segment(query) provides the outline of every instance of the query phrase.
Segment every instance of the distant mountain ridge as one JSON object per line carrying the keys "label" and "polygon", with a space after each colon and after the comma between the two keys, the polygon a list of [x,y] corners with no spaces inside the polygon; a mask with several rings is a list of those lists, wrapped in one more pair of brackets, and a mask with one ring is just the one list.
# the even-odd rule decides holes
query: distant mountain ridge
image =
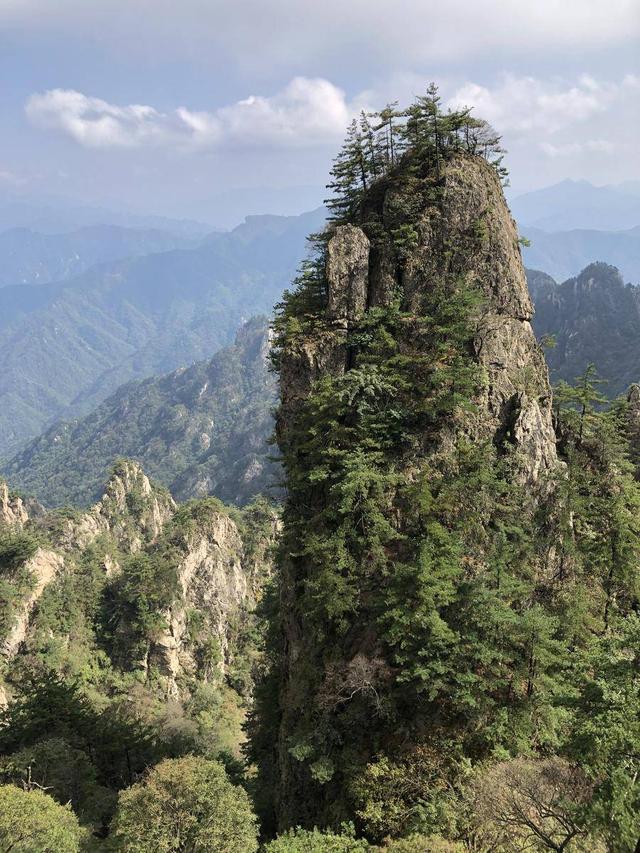
{"label": "distant mountain ridge", "polygon": [[640,225],[640,192],[636,188],[636,181],[616,186],[595,186],[587,181],[564,180],[560,183],[518,196],[511,200],[510,206],[514,217],[521,226],[531,226],[547,231],[566,231],[578,229],[614,231],[630,229]]}
{"label": "distant mountain ridge", "polygon": [[607,380],[601,391],[612,398],[626,391],[629,386],[640,379],[640,289],[626,284],[615,267],[604,263],[592,263],[577,276],[558,284],[548,275],[539,271],[527,270],[529,288],[535,307],[533,326],[538,337],[553,335],[556,345],[546,351],[552,381],[563,379],[571,383],[583,372],[589,363],[594,363],[602,379]]}
{"label": "distant mountain ridge", "polygon": [[230,343],[241,322],[257,313],[269,313],[292,279],[306,249],[306,235],[321,228],[326,212],[321,209],[299,217],[253,217],[232,232],[212,235],[195,248],[174,250],[98,265],[64,283],[0,288],[0,456],[8,457],[56,420],[76,417],[88,412],[126,381],[166,372],[210,357],[217,349]]}
{"label": "distant mountain ridge", "polygon": [[114,225],[96,225],[61,234],[44,234],[25,228],[14,228],[0,233],[0,286],[41,283],[59,282],[80,274],[93,265],[141,255],[195,246],[200,238],[189,238],[172,234],[166,231],[126,228]]}
{"label": "distant mountain ridge", "polygon": [[137,460],[179,500],[214,494],[225,501],[243,504],[259,493],[271,492],[277,478],[277,467],[268,460],[267,441],[273,429],[271,410],[275,402],[275,381],[268,369],[268,319],[254,318],[239,330],[234,345],[218,351],[211,360],[162,376],[128,384],[120,388],[83,420],[57,423],[31,443],[2,469],[13,485],[36,497],[48,506],[87,505],[98,498],[104,478],[116,459],[125,457]]}
{"label": "distant mountain ridge", "polygon": [[575,230],[555,232],[548,232],[537,228],[520,225],[520,233],[530,241],[531,245],[522,248],[524,264],[533,269],[543,270],[557,280],[562,281],[569,277],[577,275],[588,265],[597,260],[605,262],[618,268],[624,280],[636,284],[640,284],[640,226],[624,231]]}
{"label": "distant mountain ridge", "polygon": [[111,225],[124,228],[166,231],[175,235],[191,238],[203,236],[215,229],[209,224],[185,218],[171,218],[166,216],[143,214],[127,211],[116,211],[100,206],[94,206],[61,197],[44,197],[22,193],[5,191],[0,193],[0,231],[16,228],[24,228],[45,234],[58,234],[74,231],[88,227]]}

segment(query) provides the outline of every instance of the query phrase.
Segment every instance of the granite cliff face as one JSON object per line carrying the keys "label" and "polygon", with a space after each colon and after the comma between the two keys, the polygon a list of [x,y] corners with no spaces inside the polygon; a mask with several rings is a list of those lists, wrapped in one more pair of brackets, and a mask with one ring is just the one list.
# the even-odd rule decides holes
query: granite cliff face
{"label": "granite cliff face", "polygon": [[28,519],[28,514],[23,501],[20,497],[10,495],[7,484],[4,482],[0,481],[0,525],[22,528]]}
{"label": "granite cliff face", "polygon": [[[0,554],[0,576],[15,593],[1,621],[5,628],[1,651],[5,664],[4,698],[11,690],[12,674],[44,657],[51,646],[66,650],[62,653],[63,669],[76,666],[84,656],[98,655],[96,645],[111,648],[112,665],[121,672],[141,673],[150,690],[179,702],[187,698],[198,683],[224,680],[243,652],[253,612],[271,570],[269,550],[278,530],[277,516],[266,505],[236,512],[235,521],[221,502],[213,499],[178,506],[165,489],[152,483],[137,463],[124,460],[116,464],[102,498],[87,512],[62,511],[29,515],[21,499],[10,497],[6,486],[0,492],[0,540],[8,545]],[[154,559],[168,566],[167,589],[145,589],[131,565],[131,559],[146,561],[143,565],[154,566]],[[136,603],[142,596],[148,596],[146,608],[158,600],[153,631],[141,637],[136,621]],[[26,558],[15,564],[7,562],[23,540],[18,536],[26,536]],[[69,607],[79,621],[75,626],[71,616],[58,624],[51,614]],[[93,596],[104,603],[84,613],[82,599]],[[94,566],[92,577],[82,580],[88,564]],[[78,586],[70,601],[66,596]],[[78,632],[85,637],[79,647]]]}
{"label": "granite cliff face", "polygon": [[484,370],[486,379],[475,423],[468,428],[479,437],[492,436],[498,444],[506,438],[520,449],[524,475],[533,483],[556,466],[556,456],[547,368],[530,323],[533,314],[514,221],[509,213],[496,172],[481,158],[462,158],[447,165],[442,178],[441,199],[437,205],[427,205],[411,214],[412,243],[399,258],[393,235],[406,224],[406,185],[391,184],[371,194],[362,214],[363,220],[375,219],[375,247],[366,234],[367,224],[337,226],[327,246],[326,276],[328,292],[324,327],[287,353],[281,365],[279,431],[285,444],[287,424],[293,418],[297,402],[307,395],[314,381],[326,373],[340,373],[349,369],[348,334],[368,310],[389,304],[400,292],[404,310],[417,310],[422,294],[441,285],[479,288],[484,298],[477,312],[472,347],[474,357]]}
{"label": "granite cliff face", "polygon": [[[324,250],[324,270],[313,290],[292,297],[278,344],[281,401],[276,429],[290,485],[281,554],[281,612],[283,640],[276,756],[275,820],[280,827],[349,818],[350,791],[357,789],[357,768],[375,757],[373,751],[406,749],[406,740],[418,742],[442,710],[421,698],[404,696],[398,661],[407,658],[385,631],[385,616],[396,580],[438,547],[421,520],[414,486],[428,490],[427,506],[442,482],[456,476],[460,447],[492,448],[493,459],[511,459],[512,478],[530,512],[547,493],[549,478],[558,468],[547,367],[530,323],[533,314],[514,221],[507,207],[496,170],[478,156],[457,155],[439,164],[437,174],[420,179],[402,165],[367,188],[354,221],[329,228]],[[422,394],[416,375],[437,385],[451,355],[443,323],[434,318],[470,294],[468,326],[460,357],[479,378],[470,406],[452,403],[447,415],[410,414]],[[423,606],[432,579],[427,569],[415,588],[415,603],[402,592],[400,610]],[[483,545],[466,543],[467,572],[482,573]],[[404,741],[384,723],[385,702],[395,701]],[[492,496],[473,514],[490,522]],[[456,510],[446,508],[438,525],[456,525]],[[394,381],[416,386],[407,398],[388,384]],[[443,338],[433,357],[427,327]],[[367,718],[374,727],[366,740],[355,734]],[[320,460],[305,478],[301,472],[314,451]],[[325,430],[331,454],[323,456],[317,439]],[[390,432],[373,435],[377,422],[386,417]],[[334,400],[347,401],[339,414],[329,415]],[[350,441],[356,442],[341,468],[332,467],[348,450]],[[422,551],[411,553],[409,543],[423,541]],[[328,602],[323,617],[318,616],[318,599]],[[344,443],[331,443],[334,434],[344,435]],[[357,421],[371,425],[358,434]],[[455,378],[447,393],[455,397]]]}

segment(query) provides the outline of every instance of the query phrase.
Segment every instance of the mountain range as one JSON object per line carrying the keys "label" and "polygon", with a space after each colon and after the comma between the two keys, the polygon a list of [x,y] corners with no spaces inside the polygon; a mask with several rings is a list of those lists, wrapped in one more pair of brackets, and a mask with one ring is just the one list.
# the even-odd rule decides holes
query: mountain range
{"label": "mountain range", "polygon": [[0,256],[2,260],[0,271],[0,287],[11,285],[41,284],[69,279],[84,272],[93,265],[153,253],[196,245],[200,238],[190,238],[163,230],[137,229],[111,225],[96,225],[61,234],[45,234],[26,228],[13,228],[0,233]]}
{"label": "mountain range", "polygon": [[40,285],[14,285],[0,288],[0,445],[0,454],[7,457],[57,420],[88,413],[118,387],[129,380],[161,374],[210,357],[219,348],[229,344],[242,321],[258,313],[269,313],[294,275],[305,250],[306,234],[319,228],[326,217],[323,208],[298,217],[255,216],[229,233],[213,233],[194,248],[178,249],[95,265],[66,281]]}
{"label": "mountain range", "polygon": [[640,381],[640,288],[625,284],[618,270],[610,265],[599,262],[589,265],[577,275],[559,284],[550,276],[538,271],[528,270],[527,275],[530,292],[535,305],[533,326],[538,338],[553,336],[553,345],[545,350],[552,381],[562,379],[572,384],[591,362],[605,383],[600,390],[611,398],[625,392],[631,384]]}
{"label": "mountain range", "polygon": [[137,461],[159,482],[168,487],[179,501],[213,494],[226,501],[242,505],[257,494],[273,493],[277,472],[269,457],[267,442],[273,429],[271,410],[275,403],[275,382],[268,368],[268,321],[265,317],[252,319],[240,328],[233,346],[222,349],[210,360],[181,368],[169,374],[123,385],[84,419],[57,423],[27,445],[3,470],[13,486],[33,495],[48,506],[86,505],[97,499],[114,460],[123,456]]}
{"label": "mountain range", "polygon": [[640,182],[630,181],[618,185],[596,186],[585,180],[568,180],[515,197],[510,204],[512,213],[520,225],[531,226],[547,231],[594,230],[614,231],[630,229],[640,224]]}

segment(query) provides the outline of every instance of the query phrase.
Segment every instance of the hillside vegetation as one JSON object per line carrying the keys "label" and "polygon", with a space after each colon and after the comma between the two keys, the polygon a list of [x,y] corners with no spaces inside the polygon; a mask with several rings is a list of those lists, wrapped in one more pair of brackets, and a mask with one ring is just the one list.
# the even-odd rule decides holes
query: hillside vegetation
{"label": "hillside vegetation", "polygon": [[75,422],[57,423],[30,444],[2,468],[13,486],[35,496],[47,506],[86,505],[98,498],[106,475],[116,458],[125,457],[137,460],[152,477],[169,488],[176,499],[182,500],[214,494],[227,502],[244,503],[260,493],[277,495],[278,471],[269,460],[268,440],[273,430],[271,410],[275,402],[275,381],[268,368],[268,324],[266,318],[256,318],[240,328],[233,346],[220,350],[210,361],[197,363],[164,376],[124,385],[88,416]]}

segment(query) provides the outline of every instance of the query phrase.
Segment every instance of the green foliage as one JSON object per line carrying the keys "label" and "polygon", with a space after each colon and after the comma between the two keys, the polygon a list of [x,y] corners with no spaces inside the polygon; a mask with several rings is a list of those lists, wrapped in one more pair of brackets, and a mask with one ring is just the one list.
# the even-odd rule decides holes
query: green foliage
{"label": "green foliage", "polygon": [[615,621],[612,632],[596,639],[584,657],[581,684],[572,705],[575,714],[569,750],[590,772],[595,784],[595,794],[587,813],[590,824],[607,839],[608,849],[628,853],[636,850],[640,834],[640,651],[640,620],[635,613]]}
{"label": "green foliage", "polygon": [[265,853],[366,853],[374,850],[365,839],[356,839],[352,827],[345,826],[342,833],[336,834],[329,832],[323,832],[317,829],[307,830],[299,828],[287,831],[264,846]]}
{"label": "green foliage", "polygon": [[230,784],[222,764],[190,756],[184,758],[164,761],[151,770],[143,780],[120,793],[113,835],[115,849],[135,853],[161,853],[214,850],[223,853],[251,853],[258,849],[256,821],[251,809],[248,797],[244,790]]}
{"label": "green foliage", "polygon": [[131,555],[124,561],[121,573],[110,587],[105,604],[105,618],[111,637],[111,646],[116,659],[123,660],[127,656],[134,664],[146,654],[149,644],[166,625],[163,613],[173,602],[178,590],[175,557],[171,551],[164,552],[157,550],[151,553],[140,553]]}
{"label": "green foliage", "polygon": [[[437,87],[431,83],[425,95],[419,96],[406,110],[397,110],[397,103],[387,105],[380,113],[361,113],[360,118],[352,120],[342,148],[334,161],[331,173],[332,179],[327,188],[335,194],[326,203],[335,222],[353,221],[367,193],[376,182],[388,175],[394,175],[400,168],[404,173],[431,172],[439,179],[442,162],[456,154],[463,153],[482,156],[493,166],[502,180],[506,182],[507,173],[502,163],[504,152],[500,144],[500,138],[486,122],[471,116],[469,109],[443,111]],[[404,226],[394,234],[400,251],[414,239],[409,226]]]}
{"label": "green foliage", "polygon": [[35,787],[45,791],[62,805],[69,804],[82,823],[102,824],[113,813],[115,796],[112,792],[98,784],[96,769],[86,752],[73,747],[68,741],[58,737],[52,737],[38,742],[15,753],[2,761],[0,771],[6,781],[28,788]]}
{"label": "green foliage", "polygon": [[34,581],[31,572],[23,565],[37,552],[38,542],[29,534],[0,530],[0,639],[4,639],[13,626],[16,612],[24,598],[32,590]]}
{"label": "green foliage", "polygon": [[75,853],[79,853],[85,835],[69,806],[60,805],[47,794],[39,790],[22,790],[12,785],[1,785],[0,790],[0,849],[5,853]]}
{"label": "green foliage", "polygon": [[21,694],[0,712],[0,754],[9,755],[30,749],[41,742],[45,733],[48,738],[59,738],[88,755],[96,771],[98,781],[102,786],[117,788],[132,782],[136,774],[142,771],[158,754],[149,729],[115,704],[100,711],[95,708],[79,687],[66,681],[54,672],[24,677],[21,687]]}
{"label": "green foliage", "polygon": [[[70,424],[57,424],[28,445],[6,467],[9,479],[50,507],[68,503],[84,506],[98,499],[106,475],[114,459],[124,457],[138,460],[153,479],[168,487],[180,501],[212,492],[224,500],[243,504],[271,486],[277,469],[267,458],[267,442],[272,425],[271,409],[275,399],[275,388],[263,356],[268,323],[264,316],[247,321],[238,334],[236,343],[217,352],[209,361],[202,361],[164,376],[155,376],[140,382],[130,383],[117,390],[88,415]],[[142,508],[141,495],[127,497],[130,512],[135,516]],[[209,343],[200,359],[214,347]]]}
{"label": "green foliage", "polygon": [[387,853],[464,853],[465,848],[462,843],[453,842],[439,836],[427,836],[416,834],[412,834],[407,837],[388,841],[381,850]]}

